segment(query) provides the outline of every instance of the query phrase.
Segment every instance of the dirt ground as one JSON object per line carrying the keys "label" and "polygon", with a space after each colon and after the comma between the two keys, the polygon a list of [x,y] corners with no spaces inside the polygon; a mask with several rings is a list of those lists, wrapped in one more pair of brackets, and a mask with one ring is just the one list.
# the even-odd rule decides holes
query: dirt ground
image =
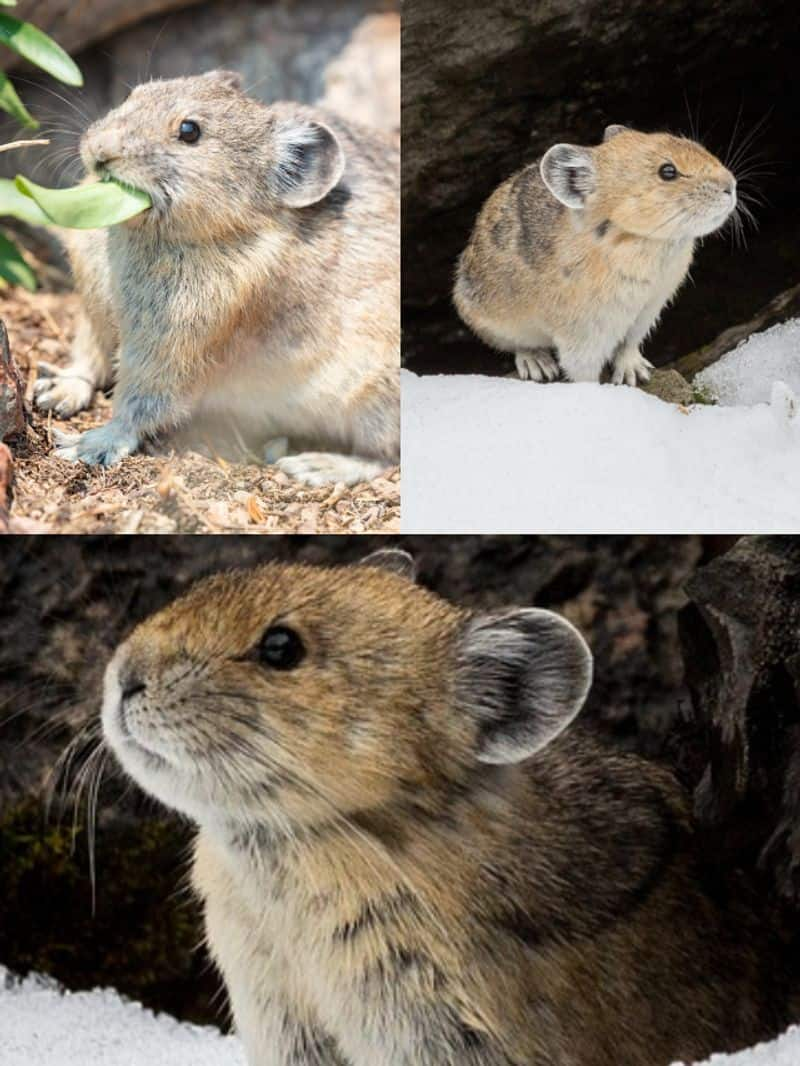
{"label": "dirt ground", "polygon": [[25,379],[29,423],[24,437],[7,441],[14,456],[14,500],[12,510],[12,531],[75,533],[274,533],[391,533],[400,529],[400,468],[393,468],[371,482],[348,488],[343,485],[312,488],[294,482],[274,467],[238,464],[193,453],[131,456],[111,469],[96,469],[58,459],[52,453],[52,429],[83,430],[106,422],[111,416],[111,399],[98,392],[91,409],[66,422],[34,409],[31,401],[39,359],[62,365],[66,362],[77,310],[77,299],[54,268],[45,268],[44,289],[34,294],[8,288],[0,291],[0,314],[8,330],[12,353]]}

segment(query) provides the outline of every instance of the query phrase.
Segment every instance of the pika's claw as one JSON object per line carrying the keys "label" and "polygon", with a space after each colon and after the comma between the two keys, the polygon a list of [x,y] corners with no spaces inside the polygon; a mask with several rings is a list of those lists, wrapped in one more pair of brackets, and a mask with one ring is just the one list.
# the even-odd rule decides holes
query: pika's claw
{"label": "pika's claw", "polygon": [[560,375],[560,367],[553,353],[545,348],[519,351],[515,353],[515,360],[517,372],[521,380],[530,380],[540,382],[547,382],[556,380]]}
{"label": "pika's claw", "polygon": [[40,362],[37,368],[38,377],[34,387],[34,400],[37,407],[44,411],[52,410],[60,418],[68,418],[90,406],[94,393],[94,386],[87,378],[64,371],[48,363]]}
{"label": "pika's claw", "polygon": [[52,438],[54,443],[58,448],[71,446],[77,443],[81,435],[80,433],[67,433],[57,428],[52,428]]}
{"label": "pika's claw", "polygon": [[635,387],[639,383],[645,384],[649,379],[654,368],[652,363],[643,357],[637,349],[627,349],[615,356],[612,373],[612,383],[616,385],[624,384]]}
{"label": "pika's claw", "polygon": [[56,445],[55,453],[59,458],[74,462],[80,461],[90,465],[112,466],[138,448],[138,438],[131,432],[115,424],[112,419],[107,425],[90,430],[78,435],[66,434],[53,430],[53,438]]}

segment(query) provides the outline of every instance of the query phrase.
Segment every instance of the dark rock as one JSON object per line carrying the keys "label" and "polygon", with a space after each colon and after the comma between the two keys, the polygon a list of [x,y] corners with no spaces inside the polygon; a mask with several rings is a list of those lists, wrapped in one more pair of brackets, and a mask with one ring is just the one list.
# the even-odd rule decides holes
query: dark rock
{"label": "dark rock", "polygon": [[708,849],[722,862],[754,863],[758,858],[774,887],[793,904],[800,903],[800,635],[800,537],[761,537],[745,539],[695,574],[686,586],[692,602],[681,614],[681,629],[688,682],[705,761],[696,766],[695,810],[698,821],[708,838]]}
{"label": "dark rock", "polygon": [[642,386],[642,390],[668,403],[686,405],[693,403],[694,396],[692,388],[686,380],[676,369],[655,369],[652,374],[649,382]]}

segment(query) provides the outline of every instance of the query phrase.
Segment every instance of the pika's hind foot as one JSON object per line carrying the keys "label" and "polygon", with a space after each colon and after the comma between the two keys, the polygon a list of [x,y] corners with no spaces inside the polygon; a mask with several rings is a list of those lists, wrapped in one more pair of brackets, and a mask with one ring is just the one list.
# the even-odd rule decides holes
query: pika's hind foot
{"label": "pika's hind foot", "polygon": [[34,387],[34,400],[37,407],[44,411],[52,410],[58,418],[69,418],[90,406],[94,395],[95,387],[94,382],[88,378],[77,373],[71,368],[62,369],[41,360],[37,369],[38,377]]}
{"label": "pika's hind foot", "polygon": [[635,386],[640,383],[644,384],[648,381],[654,368],[652,363],[643,357],[638,349],[624,349],[615,356],[613,361],[612,378],[612,384],[624,384]]}
{"label": "pika's hind foot", "polygon": [[530,380],[540,382],[556,381],[560,375],[560,367],[552,350],[543,348],[523,350],[515,352],[515,362],[518,375],[521,380]]}
{"label": "pika's hind foot", "polygon": [[351,485],[372,480],[390,465],[388,462],[332,453],[304,452],[279,459],[275,464],[278,469],[295,479],[315,487],[333,483],[341,483]]}

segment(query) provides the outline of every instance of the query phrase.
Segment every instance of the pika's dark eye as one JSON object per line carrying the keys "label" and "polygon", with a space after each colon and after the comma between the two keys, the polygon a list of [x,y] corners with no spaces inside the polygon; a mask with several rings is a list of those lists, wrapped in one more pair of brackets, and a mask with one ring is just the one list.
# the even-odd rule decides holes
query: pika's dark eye
{"label": "pika's dark eye", "polygon": [[658,172],[661,179],[665,181],[674,181],[678,176],[678,170],[670,161],[661,165]]}
{"label": "pika's dark eye", "polygon": [[195,143],[200,138],[201,132],[198,123],[192,120],[183,120],[179,129],[179,139],[184,142],[189,143]]}
{"label": "pika's dark eye", "polygon": [[305,648],[299,635],[293,629],[283,626],[274,626],[266,630],[257,649],[257,655],[260,662],[274,669],[281,670],[291,670],[298,666],[305,656]]}

